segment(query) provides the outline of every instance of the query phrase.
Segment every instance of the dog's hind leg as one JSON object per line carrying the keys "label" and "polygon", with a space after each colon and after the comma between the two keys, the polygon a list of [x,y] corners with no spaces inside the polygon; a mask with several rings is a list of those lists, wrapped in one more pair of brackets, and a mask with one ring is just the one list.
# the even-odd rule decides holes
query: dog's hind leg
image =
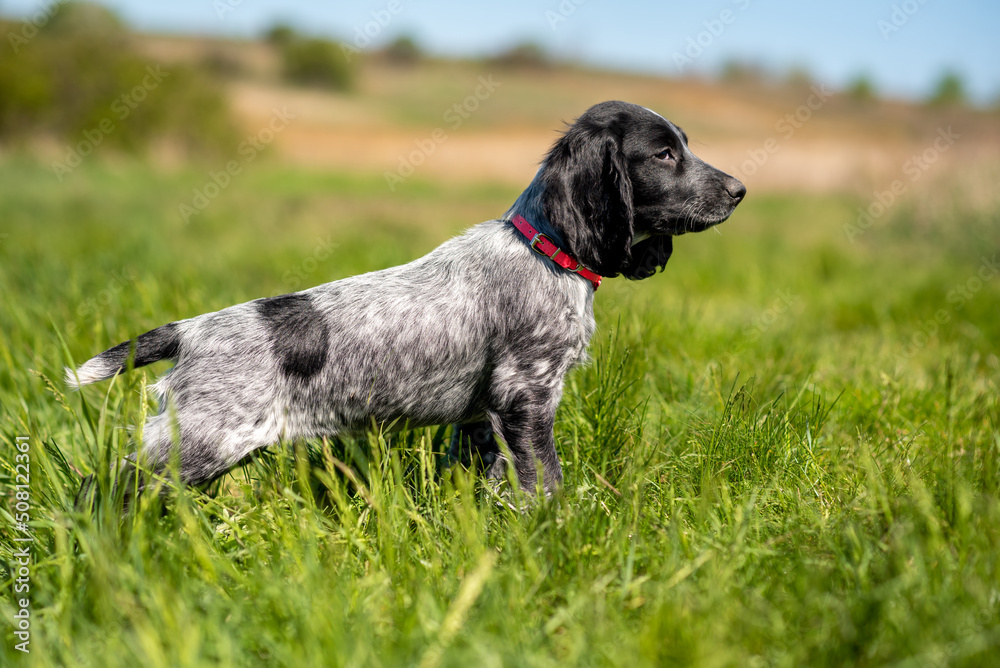
{"label": "dog's hind leg", "polygon": [[180,480],[185,484],[199,486],[210,483],[227,472],[253,451],[271,444],[265,439],[247,437],[243,439],[221,425],[215,425],[206,420],[197,420],[195,426],[182,426],[178,429],[168,411],[150,418],[144,427],[141,442],[141,448],[137,454],[139,465],[155,474],[167,474],[175,460],[179,470]]}
{"label": "dog's hind leg", "polygon": [[500,453],[495,441],[491,423],[484,420],[480,421],[458,424],[454,425],[449,452],[449,457],[454,461],[460,462],[463,466],[489,472]]}

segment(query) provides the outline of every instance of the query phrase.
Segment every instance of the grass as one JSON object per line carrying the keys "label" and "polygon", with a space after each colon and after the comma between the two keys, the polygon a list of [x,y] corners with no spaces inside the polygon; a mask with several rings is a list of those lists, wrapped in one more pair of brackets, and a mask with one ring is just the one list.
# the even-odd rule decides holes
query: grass
{"label": "grass", "polygon": [[[46,167],[10,157],[0,165],[3,228],[0,232],[0,424],[2,645],[0,662],[43,666],[318,665],[355,666],[744,665],[993,665],[1000,654],[1000,399],[1000,277],[976,278],[1000,233],[996,208],[928,217],[920,202],[904,203],[851,244],[841,228],[861,203],[839,196],[754,196],[718,231],[678,239],[666,272],[640,284],[609,280],[597,295],[593,363],[570,374],[555,429],[567,481],[562,494],[519,513],[506,509],[473,475],[438,465],[448,432],[432,429],[271,449],[206,492],[184,489],[146,496],[125,516],[109,488],[108,464],[129,449],[126,426],[142,421],[150,383],[163,364],[72,394],[61,388],[61,367],[167,321],[413,259],[469,224],[500,214],[517,193],[488,185],[451,187],[413,178],[389,197],[381,175],[290,172],[262,161],[243,173],[187,226],[177,212],[210,169],[154,170],[138,164],[86,164],[59,184]],[[16,581],[15,440],[30,438],[30,657],[15,650]],[[95,472],[103,492],[92,514],[73,510],[80,475]]]}

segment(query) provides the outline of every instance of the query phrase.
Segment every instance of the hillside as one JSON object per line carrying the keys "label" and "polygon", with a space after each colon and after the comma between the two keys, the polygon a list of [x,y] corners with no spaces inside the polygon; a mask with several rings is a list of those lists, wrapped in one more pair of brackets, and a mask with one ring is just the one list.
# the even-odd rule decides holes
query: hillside
{"label": "hillside", "polygon": [[[807,82],[777,83],[752,80],[724,83],[693,79],[673,79],[582,69],[564,65],[541,68],[513,68],[487,62],[423,60],[416,64],[394,65],[376,56],[362,57],[356,89],[347,94],[290,86],[281,81],[277,51],[265,43],[142,35],[135,37],[147,56],[164,63],[224,63],[232,107],[248,133],[265,127],[275,108],[285,109],[296,118],[273,141],[280,157],[295,165],[406,174],[408,165],[428,177],[525,183],[560,127],[597,101],[622,98],[655,109],[686,129],[699,156],[743,178],[751,189],[845,191],[863,195],[913,173],[914,164],[928,180],[946,177],[960,166],[963,172],[993,172],[1000,159],[1000,117],[997,113],[956,108],[935,109],[896,101],[859,101]],[[940,131],[951,138],[949,143],[933,148]],[[906,162],[927,152],[924,161]]]}

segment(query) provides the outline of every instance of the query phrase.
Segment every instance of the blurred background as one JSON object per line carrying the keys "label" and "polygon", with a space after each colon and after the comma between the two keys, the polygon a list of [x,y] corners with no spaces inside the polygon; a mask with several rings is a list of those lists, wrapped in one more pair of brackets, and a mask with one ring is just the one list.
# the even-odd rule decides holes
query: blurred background
{"label": "blurred background", "polygon": [[[19,152],[62,163],[131,155],[166,166],[203,154],[240,160],[239,142],[270,124],[274,108],[286,109],[292,120],[265,145],[270,157],[294,166],[372,171],[406,179],[412,170],[423,177],[525,184],[560,126],[597,101],[619,98],[648,105],[685,127],[706,159],[746,180],[751,194],[765,189],[851,192],[866,197],[904,174],[906,160],[932,147],[939,128],[950,126],[959,139],[931,165],[924,161],[914,168],[931,179],[944,178],[954,167],[966,172],[997,162],[1000,46],[993,35],[1000,13],[996,3],[934,1],[805,3],[726,0],[704,3],[571,0],[490,4],[404,1],[340,3],[226,0],[155,3],[126,0],[92,3],[2,0],[4,47],[0,56],[0,143],[4,156]],[[145,78],[148,65],[167,73],[162,81]]]}

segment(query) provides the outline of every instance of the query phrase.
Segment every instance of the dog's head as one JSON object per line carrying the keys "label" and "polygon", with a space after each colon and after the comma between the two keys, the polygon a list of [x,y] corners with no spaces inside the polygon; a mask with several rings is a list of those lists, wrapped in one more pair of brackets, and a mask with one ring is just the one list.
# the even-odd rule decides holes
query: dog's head
{"label": "dog's head", "polygon": [[665,265],[672,251],[671,236],[704,230],[727,219],[747,192],[741,182],[697,158],[689,149],[685,132],[654,112],[635,104],[613,101],[592,106],[559,139],[548,154],[539,175],[544,187],[542,202],[544,217],[565,241],[567,251],[587,267],[603,275],[642,279],[650,276]]}

